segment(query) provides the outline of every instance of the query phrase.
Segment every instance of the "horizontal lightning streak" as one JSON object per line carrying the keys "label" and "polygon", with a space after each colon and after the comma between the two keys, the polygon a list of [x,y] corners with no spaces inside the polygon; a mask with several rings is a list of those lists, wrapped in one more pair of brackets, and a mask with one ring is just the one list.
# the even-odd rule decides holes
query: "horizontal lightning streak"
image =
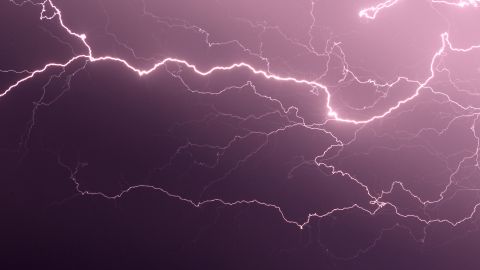
{"label": "horizontal lightning streak", "polygon": [[[207,76],[215,72],[226,71],[243,68],[266,79],[303,85],[322,89],[326,96],[326,107],[330,120],[353,124],[366,124],[378,119],[384,118],[406,103],[416,98],[422,89],[429,88],[429,84],[435,75],[437,61],[447,50],[457,52],[467,52],[480,48],[480,44],[466,48],[455,48],[450,42],[448,33],[441,34],[442,45],[433,55],[430,65],[430,75],[423,81],[413,81],[406,78],[398,78],[393,84],[385,84],[391,86],[403,80],[416,84],[416,91],[410,96],[400,101],[382,113],[366,119],[359,119],[341,118],[331,104],[331,94],[326,86],[315,81],[282,76],[258,69],[245,62],[234,63],[228,66],[216,66],[204,71],[200,70],[197,66],[185,60],[174,58],[166,58],[154,65],[149,69],[139,69],[123,59],[110,56],[95,57],[85,35],[74,32],[63,23],[62,12],[53,4],[52,0],[46,0],[39,3],[35,3],[28,0],[21,2],[9,1],[14,4],[20,6],[28,3],[42,6],[40,20],[52,20],[56,18],[63,29],[70,35],[80,40],[88,53],[76,55],[64,63],[49,63],[39,69],[32,71],[24,71],[4,70],[0,72],[14,72],[20,74],[29,74],[15,82],[0,93],[2,98],[23,83],[48,70],[56,67],[65,68],[76,61],[84,60],[89,62],[108,61],[119,63],[141,76],[150,74],[168,63],[175,63],[183,65],[201,76]],[[387,206],[392,207],[397,215],[404,218],[411,218],[428,225],[432,223],[445,223],[456,226],[472,218],[480,204],[475,205],[470,215],[455,222],[445,219],[424,219],[419,216],[410,214],[402,214],[394,204],[381,201],[384,195],[393,192],[393,188],[397,185],[424,205],[440,201],[448,187],[443,191],[439,200],[435,201],[425,201],[404,186],[401,182],[394,181],[388,191],[382,191],[381,195],[375,196],[367,186],[350,174],[325,163],[315,161],[316,165],[329,169],[331,174],[346,177],[362,187],[371,199],[371,204],[376,206],[372,211],[356,204],[341,208],[335,208],[323,214],[310,213],[302,223],[289,219],[279,206],[257,200],[242,200],[231,202],[220,199],[210,199],[197,202],[172,193],[162,188],[149,185],[142,185],[132,186],[113,196],[100,192],[81,191],[76,176],[80,166],[73,170],[59,160],[59,164],[70,170],[70,178],[74,182],[79,195],[97,195],[109,199],[117,199],[134,190],[146,188],[156,190],[161,192],[169,197],[177,199],[196,207],[200,207],[210,204],[220,204],[232,206],[250,204],[254,204],[275,209],[286,223],[293,224],[302,229],[314,218],[322,218],[336,213],[354,209],[358,209],[374,216],[380,210]],[[369,19],[375,19],[379,12],[396,4],[400,0],[389,0],[375,6],[363,9],[359,12],[359,16]],[[460,7],[470,6],[477,7],[479,1],[474,0],[451,2],[447,1],[433,0],[433,3],[453,5]],[[329,147],[321,156],[325,156],[328,151],[334,147],[343,145],[331,132],[325,131],[335,138],[337,143]],[[47,5],[54,10],[54,15],[46,16]],[[372,83],[378,86],[385,86],[369,80],[363,83]],[[476,138],[480,141],[479,137],[475,134]]]}
{"label": "horizontal lightning streak", "polygon": [[[376,19],[376,16],[383,10],[391,7],[397,4],[401,0],[388,0],[375,5],[361,10],[358,14],[361,17],[372,20]],[[456,1],[440,0],[429,0],[433,3],[437,4],[441,4],[463,8],[466,7],[480,7],[480,0],[460,0]]]}
{"label": "horizontal lightning streak", "polygon": [[[400,107],[401,105],[414,99],[419,94],[419,90],[425,86],[433,76],[433,63],[437,55],[441,54],[443,49],[436,53],[431,67],[432,75],[424,82],[413,81],[419,85],[415,94],[405,99],[398,102],[395,106],[391,107],[383,113],[363,120],[359,120],[340,117],[331,104],[331,95],[326,86],[315,81],[311,81],[292,77],[285,77],[273,74],[264,70],[260,70],[247,63],[241,62],[232,64],[228,66],[216,66],[206,71],[202,71],[192,64],[185,60],[174,58],[166,58],[152,66],[150,69],[140,69],[133,66],[124,59],[110,56],[105,56],[97,57],[93,56],[92,48],[87,42],[87,38],[85,34],[79,34],[74,32],[64,24],[61,11],[55,6],[51,0],[47,0],[42,3],[42,11],[40,19],[46,19],[50,20],[57,17],[61,26],[71,35],[80,39],[87,49],[89,54],[78,55],[63,64],[59,63],[49,63],[42,68],[34,71],[27,76],[19,80],[0,93],[0,97],[4,96],[24,82],[32,78],[37,74],[41,73],[52,67],[66,67],[76,60],[81,59],[85,59],[91,62],[106,61],[110,61],[119,62],[129,69],[141,76],[147,75],[168,63],[176,63],[181,64],[189,68],[199,75],[203,76],[207,76],[217,71],[228,71],[240,68],[246,68],[254,74],[259,75],[267,79],[284,82],[289,82],[302,85],[319,88],[323,90],[326,96],[326,107],[328,115],[332,120],[340,122],[355,124],[365,124],[384,117]],[[45,7],[47,3],[55,10],[55,14],[49,17],[44,15]],[[396,82],[401,81],[399,78]]]}

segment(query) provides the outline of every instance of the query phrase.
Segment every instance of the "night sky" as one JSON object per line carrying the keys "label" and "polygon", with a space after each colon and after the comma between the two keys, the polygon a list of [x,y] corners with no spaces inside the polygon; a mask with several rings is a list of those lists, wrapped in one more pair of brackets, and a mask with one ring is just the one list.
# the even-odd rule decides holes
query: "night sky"
{"label": "night sky", "polygon": [[480,269],[480,139],[480,0],[271,0],[0,0],[0,269],[372,269],[465,269]]}

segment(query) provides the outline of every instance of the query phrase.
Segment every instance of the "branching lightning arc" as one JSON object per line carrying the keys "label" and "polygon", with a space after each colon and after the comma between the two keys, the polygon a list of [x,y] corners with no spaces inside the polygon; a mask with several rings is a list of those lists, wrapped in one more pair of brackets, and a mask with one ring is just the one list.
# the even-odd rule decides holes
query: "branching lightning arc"
{"label": "branching lightning arc", "polygon": [[[140,76],[154,76],[153,72],[163,67],[173,76],[183,83],[190,91],[196,93],[178,74],[168,71],[167,64],[176,64],[200,76],[207,77],[213,74],[236,70],[246,71],[263,80],[289,83],[319,90],[325,97],[325,104],[320,104],[328,117],[324,121],[314,124],[308,124],[299,116],[297,121],[271,132],[251,132],[245,136],[236,136],[225,146],[200,145],[190,142],[178,149],[177,154],[191,146],[214,148],[222,153],[235,142],[256,133],[266,138],[298,126],[308,129],[322,131],[336,141],[312,161],[306,161],[291,170],[308,163],[318,166],[330,174],[343,177],[362,189],[369,198],[372,208],[368,208],[356,203],[346,207],[332,209],[323,213],[310,213],[301,221],[290,219],[280,205],[256,199],[229,201],[219,198],[213,198],[196,201],[171,192],[161,187],[146,184],[130,186],[114,196],[95,191],[83,190],[77,178],[78,173],[84,165],[80,163],[74,168],[65,165],[59,157],[58,163],[70,172],[70,178],[79,194],[94,196],[115,200],[134,190],[151,189],[162,193],[167,196],[197,208],[209,205],[249,205],[269,208],[278,213],[283,221],[302,229],[310,223],[312,219],[320,219],[338,213],[355,209],[373,216],[386,208],[391,209],[399,218],[414,220],[427,226],[436,223],[444,223],[454,227],[467,222],[473,218],[480,206],[480,202],[474,205],[469,214],[460,219],[436,218],[406,212],[386,198],[399,188],[416,202],[424,207],[440,204],[452,196],[449,192],[455,192],[455,177],[466,163],[474,162],[479,169],[480,135],[474,126],[479,123],[480,107],[461,103],[454,97],[435,89],[434,82],[440,74],[448,74],[449,70],[444,65],[443,58],[450,53],[462,54],[480,50],[480,44],[467,47],[457,47],[448,32],[444,32],[438,37],[442,45],[432,53],[427,77],[421,80],[400,76],[390,82],[382,82],[372,79],[364,80],[350,69],[345,59],[343,65],[343,80],[350,76],[358,84],[371,86],[377,88],[391,88],[406,83],[415,87],[412,94],[397,101],[391,106],[378,113],[364,117],[353,118],[343,115],[332,99],[332,92],[328,85],[315,80],[281,75],[242,61],[223,66],[213,66],[208,69],[199,68],[196,64],[184,59],[167,57],[147,69],[141,69],[124,59],[108,55],[96,56],[94,47],[90,45],[88,36],[71,29],[65,22],[61,9],[56,6],[53,0],[46,0],[39,2],[28,0],[22,2],[10,0],[10,4],[19,6],[32,5],[41,6],[40,20],[49,20],[59,25],[64,32],[81,43],[85,52],[76,55],[62,63],[50,62],[34,70],[20,70],[2,69],[0,73],[16,73],[22,77],[0,91],[0,98],[15,94],[15,90],[28,81],[55,68],[65,69],[75,63],[111,62],[122,65]],[[471,119],[471,132],[476,141],[476,149],[459,161],[449,177],[449,181],[435,199],[425,199],[402,181],[393,181],[389,187],[379,193],[374,191],[361,179],[335,165],[330,164],[331,156],[353,142],[356,138],[349,141],[344,141],[326,128],[328,124],[337,122],[343,125],[353,126],[358,130],[392,115],[405,105],[418,98],[424,90],[442,98],[463,113],[451,120],[445,130],[433,131],[442,134],[459,119]],[[388,0],[363,9],[358,12],[359,20],[373,21],[404,0]],[[476,8],[480,6],[480,1],[475,0],[461,1],[442,1],[432,0],[430,4],[448,6],[452,8]],[[311,52],[320,55],[330,56],[335,48],[343,54],[341,42],[334,42],[321,53],[317,52],[311,44],[299,44]],[[188,26],[204,34],[206,42],[213,46],[220,46],[224,44],[233,44],[247,50],[240,42],[215,43],[210,41],[208,32],[196,26]],[[259,96],[280,104],[284,112],[298,111],[298,108],[285,106],[275,98],[255,92]],[[231,88],[251,87],[255,90],[255,85],[250,81],[241,86],[232,86],[212,95],[220,95]],[[354,257],[363,254],[376,244],[377,239],[370,245],[357,253]],[[227,173],[231,172],[257,152],[252,152]],[[265,28],[270,26],[248,22],[254,27]],[[315,23],[313,12],[316,3],[312,1],[312,28]],[[268,63],[268,59],[256,54],[260,58]],[[428,132],[433,130],[424,129],[420,132]],[[450,80],[451,85],[455,85],[455,80]],[[34,119],[29,127],[33,129]],[[216,165],[202,164],[211,167]]]}

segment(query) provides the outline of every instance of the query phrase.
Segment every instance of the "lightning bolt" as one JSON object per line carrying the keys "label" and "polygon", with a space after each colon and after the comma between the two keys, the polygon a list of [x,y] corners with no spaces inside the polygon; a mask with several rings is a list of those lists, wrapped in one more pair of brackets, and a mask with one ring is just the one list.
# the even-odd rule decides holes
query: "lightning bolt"
{"label": "lightning bolt", "polygon": [[[358,14],[360,18],[361,17],[372,20],[376,19],[376,16],[383,10],[392,7],[397,4],[401,0],[388,0],[377,4],[377,5],[362,9]],[[461,0],[455,1],[435,0],[430,0],[432,3],[458,7],[462,8],[467,7],[478,7],[480,4],[480,0]]]}
{"label": "lightning bolt", "polygon": [[[455,47],[450,40],[449,33],[445,32],[440,35],[441,45],[431,56],[428,77],[422,80],[415,80],[405,77],[398,77],[391,82],[381,83],[373,79],[363,80],[349,68],[339,42],[328,42],[324,52],[318,52],[313,44],[313,30],[316,21],[313,13],[315,2],[311,5],[312,24],[309,33],[310,39],[307,45],[292,40],[311,53],[330,58],[337,57],[343,60],[343,77],[338,81],[346,81],[348,76],[361,85],[370,85],[376,88],[391,88],[402,83],[408,83],[415,87],[413,94],[396,102],[385,110],[372,116],[363,118],[353,118],[342,116],[332,103],[332,93],[327,85],[315,80],[279,75],[267,69],[261,69],[245,62],[237,62],[223,66],[214,66],[208,69],[202,69],[187,60],[169,57],[157,62],[147,69],[141,69],[124,59],[108,55],[96,56],[86,34],[75,32],[64,23],[62,12],[51,0],[36,2],[29,0],[21,2],[9,0],[13,4],[18,6],[33,5],[41,7],[40,20],[54,21],[71,37],[79,41],[83,46],[84,51],[61,63],[50,62],[35,70],[14,70],[10,69],[0,70],[3,73],[14,73],[22,77],[1,91],[0,98],[10,94],[24,83],[54,68],[64,69],[78,62],[84,63],[68,78],[72,77],[89,63],[106,61],[116,63],[141,76],[147,76],[162,67],[185,86],[192,93],[206,95],[217,95],[236,89],[251,88],[257,96],[275,103],[280,107],[279,111],[269,112],[259,116],[250,115],[244,118],[232,115],[222,115],[245,121],[249,119],[260,119],[273,114],[295,114],[296,121],[286,118],[287,124],[281,128],[268,132],[249,131],[245,135],[237,136],[226,144],[220,146],[204,145],[189,141],[178,149],[170,161],[171,164],[176,156],[192,147],[209,148],[218,152],[217,159],[213,164],[198,163],[198,165],[215,168],[222,156],[234,143],[252,136],[260,136],[265,138],[265,143],[261,144],[252,152],[237,163],[226,173],[206,186],[205,191],[212,185],[224,179],[254,155],[264,148],[270,137],[289,129],[300,127],[325,133],[334,141],[325,151],[311,160],[301,162],[291,170],[289,175],[302,166],[312,164],[327,171],[330,175],[343,177],[362,189],[370,201],[371,209],[356,203],[345,207],[335,208],[323,213],[310,213],[301,221],[290,219],[281,207],[275,204],[255,199],[249,200],[228,201],[218,198],[195,201],[170,192],[163,188],[151,185],[139,185],[131,186],[117,194],[111,195],[100,192],[83,190],[78,179],[78,172],[88,164],[79,162],[74,168],[67,165],[58,156],[58,163],[70,173],[70,180],[74,183],[76,191],[81,195],[101,196],[106,199],[117,199],[134,190],[151,189],[162,193],[167,196],[197,208],[209,205],[255,205],[270,208],[277,212],[283,221],[303,229],[314,219],[321,219],[339,213],[355,210],[374,216],[386,208],[393,211],[397,217],[416,221],[426,226],[435,223],[444,223],[454,227],[464,223],[474,217],[480,204],[475,204],[469,214],[462,218],[454,221],[444,218],[432,218],[404,212],[401,208],[386,199],[398,188],[406,193],[425,209],[431,205],[438,204],[455,195],[446,195],[456,185],[455,177],[466,163],[475,160],[475,167],[479,167],[480,136],[475,128],[480,116],[480,108],[465,105],[446,94],[435,90],[433,83],[437,75],[449,71],[442,67],[444,56],[450,53],[468,53],[480,48],[480,44],[464,48]],[[401,181],[393,181],[389,188],[378,193],[373,192],[363,181],[348,172],[327,162],[339,156],[342,150],[357,139],[357,133],[369,124],[389,116],[404,105],[419,97],[422,91],[428,91],[434,95],[444,98],[449,102],[467,113],[451,120],[449,126],[463,118],[471,119],[470,130],[477,143],[475,151],[463,157],[449,177],[449,181],[436,199],[432,200],[423,199]],[[260,93],[251,80],[244,85],[228,87],[219,92],[202,92],[191,88],[181,75],[167,68],[168,63],[174,63],[199,75],[205,77],[218,73],[234,70],[245,70],[263,79],[280,83],[290,83],[322,92],[325,97],[324,107],[328,117],[323,123],[309,124],[296,113],[300,110],[295,106],[286,107],[277,99]],[[268,59],[260,53],[255,53],[245,47],[237,40],[222,43],[211,41],[208,32],[199,27],[189,25],[185,22],[170,20],[161,21],[171,27],[180,27],[197,31],[205,36],[205,41],[210,46],[221,46],[227,44],[235,44],[268,64]],[[327,129],[326,125],[337,122],[357,127],[355,137],[348,141],[343,140]],[[397,4],[401,0],[389,0],[361,10],[357,14],[363,18],[375,20],[380,12]],[[475,0],[463,1],[450,1],[432,0],[431,3],[460,7],[478,7],[480,1]],[[44,100],[46,86],[55,78],[51,77],[44,87],[44,94],[36,104],[26,136],[27,139],[35,122],[35,112],[39,106],[48,105]],[[397,224],[384,230],[371,244],[352,257],[357,257],[371,249],[382,236],[385,231],[389,231],[402,226]],[[287,38],[278,28],[264,24],[247,21],[251,26],[263,29],[274,29]],[[155,18],[155,16],[144,8],[144,13]],[[443,134],[449,127],[437,133]],[[421,132],[429,132],[423,128]],[[53,9],[53,13],[46,12]],[[450,80],[453,86],[455,81]],[[63,76],[62,72],[57,78]]]}

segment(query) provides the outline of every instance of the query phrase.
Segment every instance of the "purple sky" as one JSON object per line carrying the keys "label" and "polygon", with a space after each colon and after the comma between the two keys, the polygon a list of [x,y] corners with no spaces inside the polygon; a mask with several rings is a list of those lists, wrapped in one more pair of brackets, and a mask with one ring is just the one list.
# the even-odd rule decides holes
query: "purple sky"
{"label": "purple sky", "polygon": [[480,184],[480,0],[243,0],[79,0],[2,0],[0,4],[0,172],[3,225],[0,268],[11,269],[347,269],[478,269]]}

